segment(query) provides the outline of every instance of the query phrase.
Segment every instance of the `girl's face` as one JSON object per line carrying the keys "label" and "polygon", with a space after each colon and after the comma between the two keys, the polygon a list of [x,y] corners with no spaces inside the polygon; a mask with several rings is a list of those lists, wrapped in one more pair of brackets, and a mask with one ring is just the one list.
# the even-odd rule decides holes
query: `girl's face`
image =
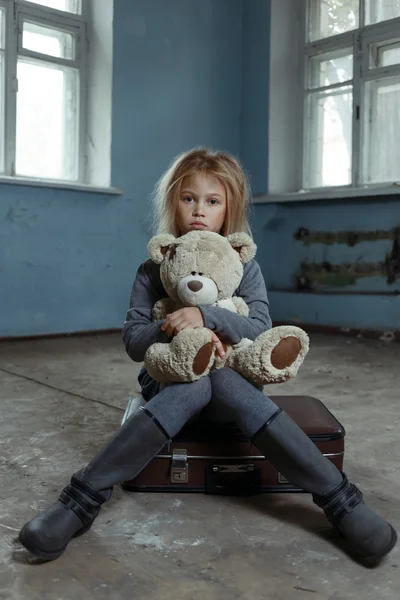
{"label": "girl's face", "polygon": [[198,173],[183,180],[180,195],[178,202],[176,217],[179,234],[183,235],[193,230],[208,231],[220,233],[225,219],[227,202],[225,188],[215,176]]}

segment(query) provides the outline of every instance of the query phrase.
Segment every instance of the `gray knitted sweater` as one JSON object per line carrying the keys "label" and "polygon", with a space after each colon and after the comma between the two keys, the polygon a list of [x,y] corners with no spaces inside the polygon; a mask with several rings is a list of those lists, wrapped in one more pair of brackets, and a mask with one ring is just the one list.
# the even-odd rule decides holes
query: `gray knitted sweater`
{"label": "gray knitted sweater", "polygon": [[[215,331],[221,339],[230,344],[236,344],[243,338],[254,339],[263,332],[271,328],[272,324],[269,312],[269,304],[264,280],[257,262],[253,260],[244,265],[244,272],[242,280],[234,295],[241,297],[249,307],[249,317],[244,317],[223,308],[209,306],[205,307],[199,307],[202,313],[205,327]],[[156,342],[167,342],[171,339],[161,329],[162,321],[152,322],[152,310],[154,305],[158,300],[167,296],[160,278],[160,267],[148,259],[139,268],[132,289],[130,299],[130,305],[123,328],[123,338],[126,350],[129,356],[133,361],[142,362],[149,346]],[[139,380],[144,398],[148,401],[158,390],[158,384],[147,373],[144,367],[139,376]]]}

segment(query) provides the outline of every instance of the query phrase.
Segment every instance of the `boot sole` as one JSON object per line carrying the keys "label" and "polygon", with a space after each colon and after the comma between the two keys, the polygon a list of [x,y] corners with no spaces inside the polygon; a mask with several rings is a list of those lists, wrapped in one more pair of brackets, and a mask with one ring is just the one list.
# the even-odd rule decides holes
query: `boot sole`
{"label": "boot sole", "polygon": [[397,534],[393,527],[390,525],[392,536],[390,541],[388,545],[380,553],[366,557],[362,559],[364,563],[368,566],[372,566],[377,563],[389,553],[393,549],[397,542]]}
{"label": "boot sole", "polygon": [[[54,560],[60,557],[65,551],[68,545],[68,543],[61,549],[57,551],[52,552],[48,552],[44,551],[32,544],[25,534],[24,527],[23,527],[19,534],[18,539],[21,544],[32,554],[44,561],[49,561]],[[81,536],[89,530],[92,524],[88,526],[83,528],[73,535],[71,539]]]}

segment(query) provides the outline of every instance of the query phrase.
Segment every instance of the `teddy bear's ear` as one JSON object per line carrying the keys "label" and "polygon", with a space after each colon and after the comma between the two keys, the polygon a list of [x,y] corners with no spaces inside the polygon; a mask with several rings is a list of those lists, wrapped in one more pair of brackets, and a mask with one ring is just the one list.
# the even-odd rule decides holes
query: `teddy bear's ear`
{"label": "teddy bear's ear", "polygon": [[256,253],[257,247],[252,238],[247,234],[243,232],[237,232],[239,233],[234,233],[227,236],[228,241],[234,249],[238,252],[240,259],[242,263],[246,263],[253,259]]}
{"label": "teddy bear's ear", "polygon": [[150,258],[157,264],[161,264],[163,261],[166,254],[172,245],[176,242],[176,238],[171,234],[159,234],[161,235],[154,236],[149,242],[147,247]]}

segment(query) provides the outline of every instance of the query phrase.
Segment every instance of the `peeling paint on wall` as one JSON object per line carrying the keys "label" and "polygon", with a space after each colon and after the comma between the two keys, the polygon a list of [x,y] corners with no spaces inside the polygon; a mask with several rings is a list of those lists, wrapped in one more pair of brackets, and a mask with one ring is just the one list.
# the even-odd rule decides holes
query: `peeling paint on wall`
{"label": "peeling paint on wall", "polygon": [[349,261],[335,264],[326,260],[322,262],[315,262],[303,261],[296,276],[297,289],[312,291],[319,286],[331,288],[341,288],[357,284],[358,279],[370,277],[385,277],[388,285],[394,284],[400,277],[400,227],[390,230],[363,231],[355,232],[350,231],[334,232],[312,232],[304,227],[300,227],[294,235],[295,239],[307,245],[316,244],[323,244],[330,245],[337,243],[352,246],[364,241],[392,240],[393,244],[391,249],[381,261],[371,262],[362,261],[359,257],[354,261]]}
{"label": "peeling paint on wall", "polygon": [[307,227],[300,227],[294,234],[294,239],[303,243],[304,245],[319,244],[331,245],[335,244],[345,244],[352,247],[361,242],[371,242],[381,240],[395,240],[399,235],[400,227],[390,230],[355,231],[328,232],[320,231],[311,232]]}
{"label": "peeling paint on wall", "polygon": [[385,263],[381,262],[373,263],[360,262],[352,263],[350,262],[335,264],[325,261],[322,263],[311,263],[305,262],[301,263],[299,276],[297,276],[298,288],[312,290],[315,284],[331,287],[344,287],[354,285],[359,278],[368,277],[381,277],[384,269]]}
{"label": "peeling paint on wall", "polygon": [[395,229],[396,235],[394,239],[393,246],[391,252],[386,256],[385,265],[385,270],[387,274],[388,285],[395,283],[398,278],[400,278],[400,228]]}

